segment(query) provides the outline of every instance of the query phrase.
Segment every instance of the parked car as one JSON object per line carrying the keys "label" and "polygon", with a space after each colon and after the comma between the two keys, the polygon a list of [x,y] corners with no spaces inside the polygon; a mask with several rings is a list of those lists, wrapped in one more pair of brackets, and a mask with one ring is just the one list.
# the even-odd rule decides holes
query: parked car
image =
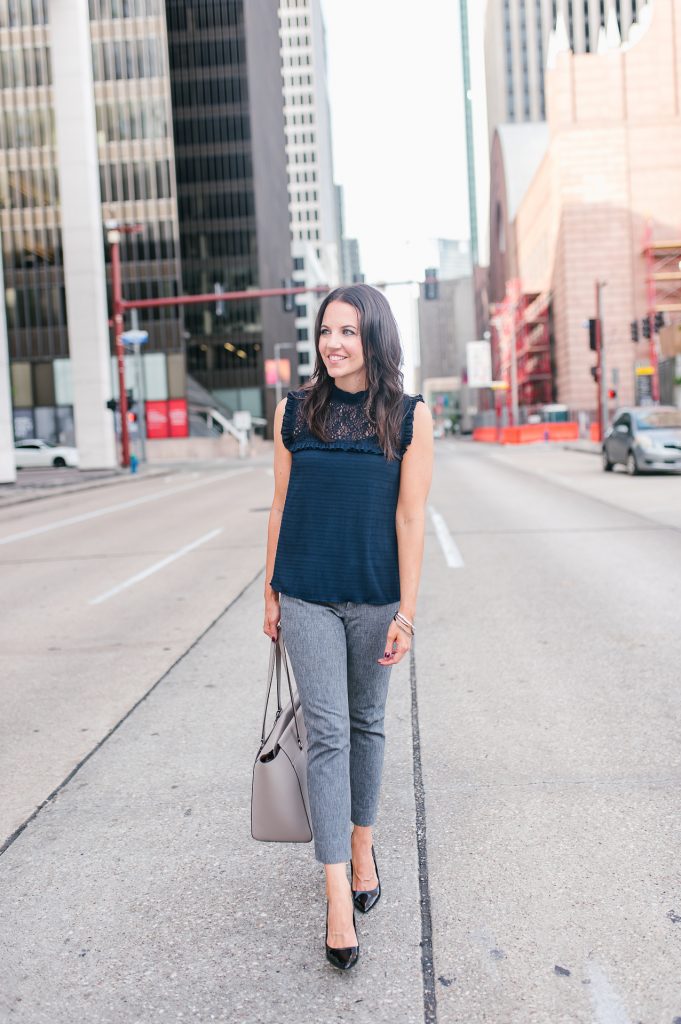
{"label": "parked car", "polygon": [[611,427],[606,433],[602,449],[603,469],[610,472],[617,463],[623,464],[631,476],[647,470],[659,470],[668,471],[681,470],[681,409],[673,406],[640,406],[618,410]]}
{"label": "parked car", "polygon": [[79,463],[78,451],[74,447],[58,445],[39,439],[26,439],[15,443],[15,463],[17,468],[52,467],[77,467]]}

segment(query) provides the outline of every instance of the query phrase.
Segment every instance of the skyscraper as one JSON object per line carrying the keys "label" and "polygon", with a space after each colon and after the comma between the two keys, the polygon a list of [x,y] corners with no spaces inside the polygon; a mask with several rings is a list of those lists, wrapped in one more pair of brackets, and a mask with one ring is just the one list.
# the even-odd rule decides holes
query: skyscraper
{"label": "skyscraper", "polygon": [[[47,0],[32,3],[0,4],[0,209],[5,271],[5,287],[16,434],[74,439],[54,114],[50,93],[52,82]],[[164,12],[161,0],[138,0],[124,4],[114,0],[89,0],[93,79],[103,219],[135,220],[144,226],[140,235],[122,237],[124,291],[129,298],[149,298],[178,293],[180,273],[171,113]],[[149,332],[151,350],[179,351],[182,343],[178,309],[150,312],[143,325]]]}
{"label": "skyscraper", "polygon": [[[283,103],[280,68],[278,15],[275,0],[166,0],[178,192],[178,205],[184,291],[193,293],[277,286],[291,271]],[[231,302],[209,307],[188,307],[185,313],[188,370],[193,376],[230,408],[247,409],[272,423],[275,399],[273,387],[263,387],[264,360],[274,356],[274,343],[294,344],[294,324],[277,299]]]}
{"label": "skyscraper", "polygon": [[[143,229],[121,238],[122,283],[125,299],[149,299],[225,289],[277,286],[291,268],[283,104],[277,0],[167,0],[88,0],[102,221],[135,222]],[[52,74],[47,0],[0,4],[0,222],[4,259],[15,434],[74,441],[73,405]],[[207,306],[142,310],[139,325],[149,332],[148,356],[158,371],[147,378],[157,400],[180,398],[185,394],[185,353],[189,370],[230,408],[244,408],[273,422],[274,390],[265,383],[265,358],[274,355],[274,344],[294,341],[294,324],[277,299]]]}
{"label": "skyscraper", "polygon": [[485,27],[485,54],[488,124],[490,140],[497,125],[510,122],[545,120],[544,72],[548,56],[549,36],[556,26],[567,35],[567,45],[576,53],[596,51],[603,40],[602,32],[612,34],[616,29],[624,40],[643,3],[639,0],[488,0]]}
{"label": "skyscraper", "polygon": [[[335,285],[340,281],[342,260],[340,250],[336,198],[333,175],[330,114],[328,101],[325,32],[320,0],[281,0],[279,9],[281,68],[285,121],[291,251],[296,283]],[[321,296],[299,295],[296,305],[296,336],[299,371],[303,378],[309,375],[314,365],[314,323]]]}

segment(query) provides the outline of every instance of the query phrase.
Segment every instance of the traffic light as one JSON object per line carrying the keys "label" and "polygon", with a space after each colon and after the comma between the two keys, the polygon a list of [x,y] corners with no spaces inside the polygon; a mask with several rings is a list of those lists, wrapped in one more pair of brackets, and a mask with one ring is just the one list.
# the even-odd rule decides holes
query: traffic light
{"label": "traffic light", "polygon": [[642,336],[646,339],[650,340],[650,321],[649,317],[645,317],[642,321]]}
{"label": "traffic light", "polygon": [[132,405],[134,400],[133,389],[126,389],[126,401],[129,408]]}
{"label": "traffic light", "polygon": [[639,339],[638,321],[635,320],[630,323],[631,339],[633,342],[638,343]]}
{"label": "traffic light", "polygon": [[617,398],[617,390],[614,388],[610,388],[608,391],[608,399],[613,400]]}
{"label": "traffic light", "polygon": [[664,313],[660,312],[656,312],[654,319],[654,327],[656,332],[659,332],[665,325],[665,318]]}
{"label": "traffic light", "polygon": [[438,269],[435,268],[427,268],[425,272],[425,287],[424,296],[426,300],[437,300],[439,296]]}
{"label": "traffic light", "polygon": [[[295,297],[291,294],[286,294],[282,296],[282,303],[284,312],[290,313],[295,311]],[[282,279],[282,288],[293,288],[295,285],[293,279]]]}
{"label": "traffic light", "polygon": [[589,347],[591,351],[597,351],[597,319],[590,319],[588,323],[589,327]]}
{"label": "traffic light", "polygon": [[118,400],[112,398],[107,401],[106,406],[109,410],[115,413],[118,408]]}
{"label": "traffic light", "polygon": [[127,416],[129,424],[136,424],[138,420],[137,412],[130,409]]}
{"label": "traffic light", "polygon": [[600,375],[598,366],[590,366],[590,372],[595,382],[599,383],[600,379]]}

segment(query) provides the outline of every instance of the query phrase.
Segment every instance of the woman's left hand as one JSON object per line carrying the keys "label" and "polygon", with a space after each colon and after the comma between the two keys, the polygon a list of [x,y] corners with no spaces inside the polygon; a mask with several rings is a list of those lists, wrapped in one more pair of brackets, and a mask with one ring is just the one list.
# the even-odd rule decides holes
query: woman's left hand
{"label": "woman's left hand", "polygon": [[398,625],[396,621],[392,619],[388,630],[385,648],[385,655],[377,660],[379,664],[390,666],[397,664],[411,648],[412,639],[410,635]]}

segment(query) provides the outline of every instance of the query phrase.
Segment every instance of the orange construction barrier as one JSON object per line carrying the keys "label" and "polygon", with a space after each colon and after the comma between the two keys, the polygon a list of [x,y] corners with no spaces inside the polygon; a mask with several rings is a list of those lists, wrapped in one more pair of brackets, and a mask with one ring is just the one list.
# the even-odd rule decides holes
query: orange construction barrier
{"label": "orange construction barrier", "polygon": [[503,427],[500,432],[494,427],[475,428],[473,432],[473,440],[490,443],[499,442],[503,444],[521,444],[532,443],[545,440],[556,441],[575,440],[579,438],[579,426],[577,422],[558,422],[531,424]]}

